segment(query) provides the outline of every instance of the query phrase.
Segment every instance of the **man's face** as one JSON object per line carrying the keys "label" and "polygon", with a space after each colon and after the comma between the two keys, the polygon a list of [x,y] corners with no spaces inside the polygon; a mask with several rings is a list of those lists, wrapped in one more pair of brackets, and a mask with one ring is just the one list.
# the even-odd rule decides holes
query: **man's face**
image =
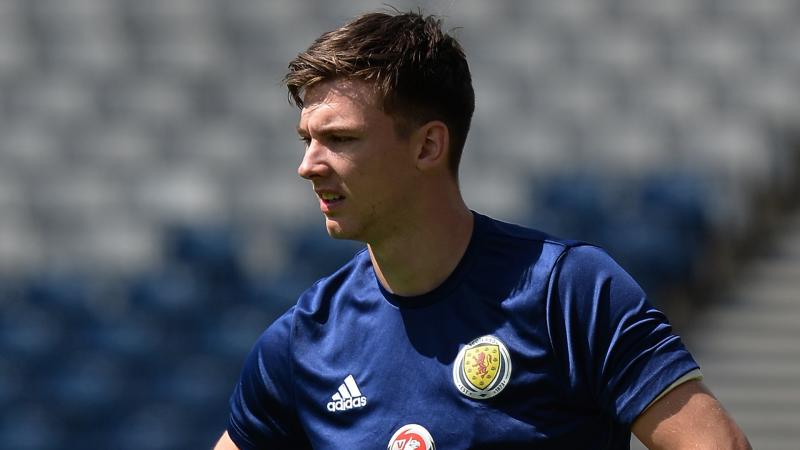
{"label": "man's face", "polygon": [[306,147],[304,157],[297,171],[300,176],[311,181],[319,200],[320,209],[325,216],[327,231],[332,237],[373,243],[388,236],[403,225],[404,213],[413,207],[414,183],[417,173],[414,163],[413,138],[404,138],[397,135],[394,120],[380,109],[371,84],[357,80],[337,79],[316,84],[306,92],[297,130]]}

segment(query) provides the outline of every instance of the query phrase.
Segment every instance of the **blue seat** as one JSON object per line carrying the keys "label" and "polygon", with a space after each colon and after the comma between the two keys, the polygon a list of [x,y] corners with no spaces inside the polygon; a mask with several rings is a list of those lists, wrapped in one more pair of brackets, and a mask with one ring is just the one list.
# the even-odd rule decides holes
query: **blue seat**
{"label": "blue seat", "polygon": [[231,277],[236,281],[241,273],[241,265],[239,260],[240,244],[236,231],[226,226],[182,225],[184,226],[173,226],[167,230],[166,249],[166,257],[177,263],[200,270],[207,274],[224,279]]}
{"label": "blue seat", "polygon": [[0,351],[0,412],[9,409],[11,405],[16,404],[24,397],[26,390],[26,383],[29,374],[27,364],[22,364],[20,361],[3,351]]}
{"label": "blue seat", "polygon": [[5,448],[19,450],[54,450],[60,449],[67,431],[60,425],[59,420],[44,404],[28,403],[22,403],[2,410],[0,418],[0,443]]}
{"label": "blue seat", "polygon": [[25,289],[25,298],[32,304],[37,305],[49,310],[57,311],[65,318],[89,314],[91,306],[91,291],[89,279],[81,274],[58,272],[44,272],[35,275],[27,281]]}
{"label": "blue seat", "polygon": [[114,316],[95,321],[89,326],[76,332],[80,334],[80,343],[82,347],[110,353],[133,362],[142,362],[154,357],[163,349],[168,325],[156,314],[148,314],[144,311],[131,311],[122,316]]}
{"label": "blue seat", "polygon": [[0,347],[2,354],[11,356],[22,362],[35,362],[41,359],[45,359],[58,353],[63,347],[68,339],[67,329],[62,319],[56,311],[33,305],[24,304],[11,308],[6,308],[0,316]]}
{"label": "blue seat", "polygon": [[200,284],[201,294],[208,296],[207,300],[217,306],[224,306],[240,301],[245,294],[247,279],[240,251],[240,238],[235,229],[226,226],[210,225],[198,225],[196,226],[177,226],[169,229],[166,241],[166,254],[169,264],[189,271]]}
{"label": "blue seat", "polygon": [[636,280],[657,303],[660,301],[659,295],[665,287],[689,283],[693,278],[696,252],[688,243],[679,230],[667,225],[638,217],[627,217],[608,224],[599,242]]}
{"label": "blue seat", "polygon": [[236,381],[240,369],[240,365],[231,365],[226,361],[210,356],[189,353],[180,360],[168,363],[163,366],[164,372],[156,375],[152,382],[153,396],[157,399],[171,405],[184,408],[188,411],[197,411],[206,408],[213,408],[222,411],[226,411],[228,398]]}
{"label": "blue seat", "polygon": [[607,181],[595,175],[579,173],[557,175],[544,181],[539,185],[533,187],[533,209],[530,223],[546,232],[566,238],[584,240],[591,242],[597,242],[603,228],[609,220],[610,211]]}
{"label": "blue seat", "polygon": [[364,248],[363,244],[357,242],[332,239],[321,225],[317,224],[295,231],[291,237],[290,250],[290,257],[294,264],[287,269],[288,275],[303,280],[301,284],[308,286],[318,279],[331,274],[350,259],[360,250]]}
{"label": "blue seat", "polygon": [[277,318],[279,314],[269,309],[252,305],[243,305],[221,312],[216,318],[215,322],[205,329],[202,343],[204,353],[217,356],[238,368],[264,330]]}
{"label": "blue seat", "polygon": [[[283,272],[275,275],[251,276],[246,283],[244,300],[249,304],[275,318],[295,303],[300,294],[309,287],[307,275],[298,275],[292,266]],[[296,261],[295,265],[300,264]]]}
{"label": "blue seat", "polygon": [[178,267],[166,267],[159,271],[143,275],[131,282],[129,290],[130,301],[133,307],[139,310],[159,315],[165,318],[171,318],[179,320],[190,320],[202,311],[202,307],[208,300],[208,293],[204,288],[202,280],[189,271]]}
{"label": "blue seat", "polygon": [[[195,441],[197,435],[211,434],[212,430],[202,430],[192,422],[193,417],[190,410],[160,402],[142,403],[127,411],[125,417],[115,426],[110,434],[110,441],[105,448],[112,448],[124,450],[178,450],[194,448],[210,447],[214,441],[211,437],[202,447],[192,447],[188,444]],[[222,433],[222,428],[212,432],[218,436]]]}
{"label": "blue seat", "polygon": [[42,379],[39,383],[39,400],[44,404],[52,403],[54,409],[59,411],[66,417],[72,428],[84,428],[102,425],[111,419],[118,411],[120,399],[124,398],[127,387],[129,369],[124,360],[115,355],[96,352],[90,349],[73,349],[71,353],[63,355],[60,361],[51,361],[47,371],[42,372]]}
{"label": "blue seat", "polygon": [[699,244],[711,234],[710,193],[702,178],[689,173],[665,173],[644,179],[640,192],[640,206],[641,215],[654,222],[662,223],[666,226],[679,230],[689,242]]}

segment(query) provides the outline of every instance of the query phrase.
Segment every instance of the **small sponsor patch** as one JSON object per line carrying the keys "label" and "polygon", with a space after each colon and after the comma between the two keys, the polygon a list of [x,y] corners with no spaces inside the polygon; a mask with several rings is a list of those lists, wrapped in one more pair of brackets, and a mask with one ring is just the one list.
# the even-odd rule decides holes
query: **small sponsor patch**
{"label": "small sponsor patch", "polygon": [[387,450],[435,450],[435,444],[431,435],[425,428],[417,424],[409,424],[402,427],[396,431],[388,443]]}
{"label": "small sponsor patch", "polygon": [[456,358],[453,369],[453,381],[458,390],[463,394],[474,399],[486,399],[496,396],[507,386],[511,373],[511,360],[506,346],[494,336],[486,335],[472,341],[461,349]]}

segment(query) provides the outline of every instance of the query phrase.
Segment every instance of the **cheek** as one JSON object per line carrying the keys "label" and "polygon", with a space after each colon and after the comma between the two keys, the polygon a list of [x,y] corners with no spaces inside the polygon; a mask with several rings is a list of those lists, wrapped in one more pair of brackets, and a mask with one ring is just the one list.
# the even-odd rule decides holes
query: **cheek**
{"label": "cheek", "polygon": [[388,167],[382,172],[383,176],[378,177],[374,180],[374,184],[371,191],[374,204],[379,207],[387,206],[392,209],[398,212],[412,205],[416,197],[416,184],[412,175],[407,172],[407,170],[396,167]]}
{"label": "cheek", "polygon": [[415,184],[415,168],[410,163],[410,158],[405,157],[404,152],[408,152],[407,148],[396,145],[383,147],[367,146],[359,156],[364,157],[347,160],[342,159],[339,172],[348,189],[352,189],[353,193],[366,198],[369,203],[381,203],[385,201],[394,201],[407,196]]}

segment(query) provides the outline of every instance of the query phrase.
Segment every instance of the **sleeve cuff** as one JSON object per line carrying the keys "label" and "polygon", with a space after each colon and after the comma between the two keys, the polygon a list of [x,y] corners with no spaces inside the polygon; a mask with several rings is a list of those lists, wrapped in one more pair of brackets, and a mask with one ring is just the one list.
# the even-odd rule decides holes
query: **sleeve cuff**
{"label": "sleeve cuff", "polygon": [[665,389],[653,400],[641,411],[644,412],[649,408],[672,390],[686,382],[694,380],[698,380],[698,381],[703,379],[703,374],[699,368],[695,368],[687,373],[680,377]]}

